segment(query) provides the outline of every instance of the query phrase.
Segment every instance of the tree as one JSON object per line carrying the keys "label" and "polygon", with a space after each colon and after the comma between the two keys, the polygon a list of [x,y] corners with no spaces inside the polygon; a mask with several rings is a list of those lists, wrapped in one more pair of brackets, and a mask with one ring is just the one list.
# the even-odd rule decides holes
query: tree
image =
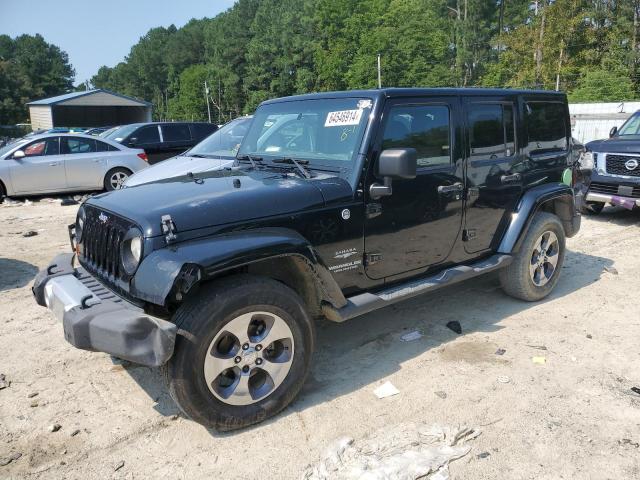
{"label": "tree", "polygon": [[58,47],[47,43],[41,35],[22,35],[13,39],[6,35],[0,35],[0,124],[9,124],[27,121],[28,116],[26,106],[27,102],[37,99],[61,94],[72,90],[75,72],[69,62],[68,55]]}
{"label": "tree", "polygon": [[578,82],[577,86],[572,92],[569,97],[571,101],[578,102],[619,102],[636,98],[636,95],[632,81],[619,72],[604,70],[593,70],[587,72]]}

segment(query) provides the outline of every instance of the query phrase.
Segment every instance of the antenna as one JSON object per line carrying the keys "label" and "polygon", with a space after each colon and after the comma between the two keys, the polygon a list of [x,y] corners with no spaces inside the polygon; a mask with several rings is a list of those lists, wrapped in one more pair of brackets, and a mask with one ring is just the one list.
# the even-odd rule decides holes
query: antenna
{"label": "antenna", "polygon": [[378,84],[378,88],[380,89],[382,88],[381,75],[381,55],[379,52],[377,55],[377,64]]}

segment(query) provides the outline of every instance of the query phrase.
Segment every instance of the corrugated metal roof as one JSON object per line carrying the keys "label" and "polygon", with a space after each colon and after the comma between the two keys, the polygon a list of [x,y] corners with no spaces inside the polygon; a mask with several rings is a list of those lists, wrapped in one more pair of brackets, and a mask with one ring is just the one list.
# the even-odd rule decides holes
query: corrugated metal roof
{"label": "corrugated metal roof", "polygon": [[26,105],[55,105],[74,99],[81,97],[93,95],[97,93],[103,93],[126,99],[144,106],[152,106],[151,103],[117,93],[104,89],[93,89],[87,91],[73,92],[57,96],[30,102]]}

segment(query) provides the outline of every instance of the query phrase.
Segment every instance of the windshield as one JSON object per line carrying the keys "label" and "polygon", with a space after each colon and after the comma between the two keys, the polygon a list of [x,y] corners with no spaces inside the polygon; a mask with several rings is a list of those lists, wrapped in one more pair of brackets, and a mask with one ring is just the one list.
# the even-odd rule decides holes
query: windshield
{"label": "windshield", "polygon": [[194,155],[210,156],[212,157],[234,159],[238,149],[253,119],[244,117],[233,120],[224,125],[218,130],[206,138],[183,155],[185,156]]}
{"label": "windshield", "polygon": [[121,127],[112,127],[98,134],[100,135],[97,136],[104,137],[102,138],[106,137]]}
{"label": "windshield", "polygon": [[618,131],[618,136],[631,135],[636,135],[640,134],[640,112],[637,112],[632,116],[622,125]]}
{"label": "windshield", "polygon": [[357,154],[372,106],[371,99],[353,98],[337,98],[291,101],[281,102],[264,105],[258,108],[248,133],[240,148],[238,156],[249,155],[258,157],[289,158],[308,160],[310,165],[323,164],[336,167],[347,166]]}
{"label": "windshield", "polygon": [[106,135],[103,137],[120,143],[127,137],[137,129],[141,125],[135,124],[127,125],[118,128]]}

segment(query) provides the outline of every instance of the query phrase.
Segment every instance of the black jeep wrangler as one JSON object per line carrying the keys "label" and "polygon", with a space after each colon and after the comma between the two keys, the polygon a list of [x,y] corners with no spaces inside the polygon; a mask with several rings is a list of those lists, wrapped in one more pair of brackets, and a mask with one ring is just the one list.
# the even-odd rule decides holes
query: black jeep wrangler
{"label": "black jeep wrangler", "polygon": [[583,212],[590,215],[598,215],[607,203],[624,207],[631,210],[640,206],[640,111],[633,114],[620,128],[613,127],[610,133],[610,138],[605,140],[596,140],[586,144],[586,151],[580,160],[581,166],[586,174],[585,184],[588,189]]}
{"label": "black jeep wrangler", "polygon": [[385,89],[304,95],[264,102],[258,109],[232,168],[171,178],[96,196],[83,203],[70,230],[73,253],[59,255],[36,278],[33,290],[37,302],[53,310],[62,321],[66,340],[80,349],[103,352],[148,366],[163,366],[172,397],[189,418],[222,431],[247,426],[276,414],[296,397],[309,370],[314,346],[314,317],[341,322],[416,295],[499,269],[502,286],[509,295],[531,302],[547,297],[558,281],[565,254],[565,239],[578,233],[580,196],[574,193],[567,170],[571,141],[567,100],[564,94],[530,91],[469,89]]}

